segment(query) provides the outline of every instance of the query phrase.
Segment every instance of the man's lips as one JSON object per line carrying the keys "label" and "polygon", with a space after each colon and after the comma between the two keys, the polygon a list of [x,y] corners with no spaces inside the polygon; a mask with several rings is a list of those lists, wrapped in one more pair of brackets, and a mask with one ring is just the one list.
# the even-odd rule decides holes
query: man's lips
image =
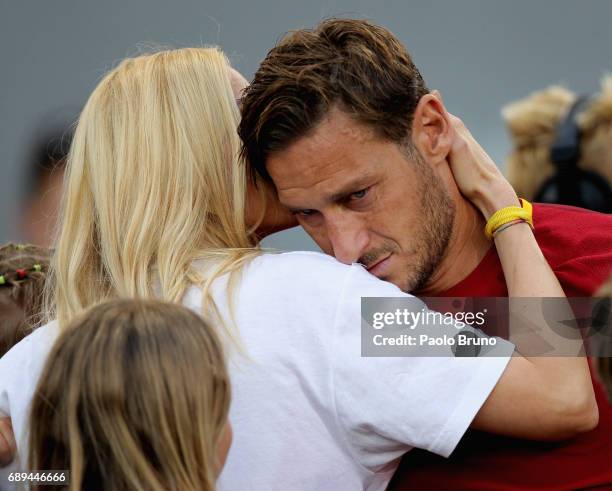
{"label": "man's lips", "polygon": [[367,267],[368,272],[378,277],[380,277],[387,272],[390,260],[391,254],[377,261],[373,264]]}

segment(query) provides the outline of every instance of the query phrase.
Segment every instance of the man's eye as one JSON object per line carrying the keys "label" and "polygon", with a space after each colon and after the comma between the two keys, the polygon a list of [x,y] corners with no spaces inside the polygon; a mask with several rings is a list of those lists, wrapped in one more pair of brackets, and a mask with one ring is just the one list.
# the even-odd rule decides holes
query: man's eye
{"label": "man's eye", "polygon": [[365,197],[368,191],[368,188],[364,188],[366,189],[363,189],[353,193],[351,193],[350,198],[353,199],[357,199],[357,200],[361,199]]}
{"label": "man's eye", "polygon": [[294,215],[305,217],[308,216],[312,216],[315,212],[315,210],[311,209],[306,209],[302,210],[299,210],[294,212]]}

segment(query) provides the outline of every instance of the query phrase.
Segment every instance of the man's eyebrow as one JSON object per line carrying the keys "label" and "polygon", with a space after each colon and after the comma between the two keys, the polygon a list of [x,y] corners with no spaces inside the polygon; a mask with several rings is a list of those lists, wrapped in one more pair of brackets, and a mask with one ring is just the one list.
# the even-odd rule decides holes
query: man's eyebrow
{"label": "man's eyebrow", "polygon": [[296,206],[290,206],[286,204],[281,202],[282,205],[291,212],[294,213],[296,213],[304,210],[309,208],[307,208]]}
{"label": "man's eyebrow", "polygon": [[[335,192],[325,200],[329,202],[336,203],[345,200],[350,194],[370,186],[373,184],[374,176],[369,174],[359,176],[343,185],[340,191]],[[294,206],[284,203],[282,204],[291,212],[296,213],[310,208],[303,206]]]}

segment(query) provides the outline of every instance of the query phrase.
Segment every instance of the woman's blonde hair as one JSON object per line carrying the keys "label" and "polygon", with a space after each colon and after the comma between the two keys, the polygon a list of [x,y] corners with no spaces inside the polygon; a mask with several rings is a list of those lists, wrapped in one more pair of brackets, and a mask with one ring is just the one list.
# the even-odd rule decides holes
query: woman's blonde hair
{"label": "woman's blonde hair", "polygon": [[[203,287],[203,304],[217,312],[209,290],[212,280],[226,272],[236,273],[244,262],[258,252],[245,222],[246,171],[239,158],[240,145],[237,130],[239,112],[230,85],[229,62],[217,48],[186,48],[159,52],[127,59],[106,75],[92,93],[79,118],[68,158],[59,230],[46,299],[48,319],[59,318],[60,327],[85,308],[110,298],[121,297],[156,298],[179,303],[190,283]],[[191,264],[198,259],[215,259],[205,275]],[[229,285],[230,295],[234,281],[232,273]]]}
{"label": "woman's blonde hair", "polygon": [[155,301],[139,301],[122,299],[98,305],[76,317],[61,333],[46,362],[33,399],[30,421],[29,469],[70,469],[70,490],[93,490],[102,489],[155,491],[180,490],[206,491],[215,489],[216,476],[221,469],[220,443],[226,426],[230,401],[230,384],[221,345],[214,331],[197,314],[182,306]]}

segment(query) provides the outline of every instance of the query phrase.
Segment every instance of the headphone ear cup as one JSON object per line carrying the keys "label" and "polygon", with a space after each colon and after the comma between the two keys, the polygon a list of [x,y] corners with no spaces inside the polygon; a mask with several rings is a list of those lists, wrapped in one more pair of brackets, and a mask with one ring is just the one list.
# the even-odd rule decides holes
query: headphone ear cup
{"label": "headphone ear cup", "polygon": [[534,197],[532,201],[536,202],[554,204],[558,204],[560,201],[560,196],[558,178],[557,174],[555,174],[548,178],[542,185],[539,190]]}
{"label": "headphone ear cup", "polygon": [[601,175],[588,171],[581,171],[582,174],[577,187],[581,203],[578,206],[595,211],[606,213],[612,213],[612,190],[609,184]]}
{"label": "headphone ear cup", "polygon": [[612,213],[612,191],[606,180],[601,176],[593,172],[587,171],[580,169],[576,169],[571,178],[572,193],[562,190],[568,186],[568,177],[557,173],[545,181],[534,198],[535,202],[570,205],[605,213]]}
{"label": "headphone ear cup", "polygon": [[543,183],[535,194],[534,201],[539,202],[575,206],[606,213],[612,213],[612,192],[609,183],[601,176],[595,172],[583,170],[578,167],[580,156],[581,133],[576,120],[577,116],[589,102],[590,98],[585,95],[576,99],[565,116],[558,124],[555,133],[555,139],[550,150],[550,159],[555,168],[555,173]]}

